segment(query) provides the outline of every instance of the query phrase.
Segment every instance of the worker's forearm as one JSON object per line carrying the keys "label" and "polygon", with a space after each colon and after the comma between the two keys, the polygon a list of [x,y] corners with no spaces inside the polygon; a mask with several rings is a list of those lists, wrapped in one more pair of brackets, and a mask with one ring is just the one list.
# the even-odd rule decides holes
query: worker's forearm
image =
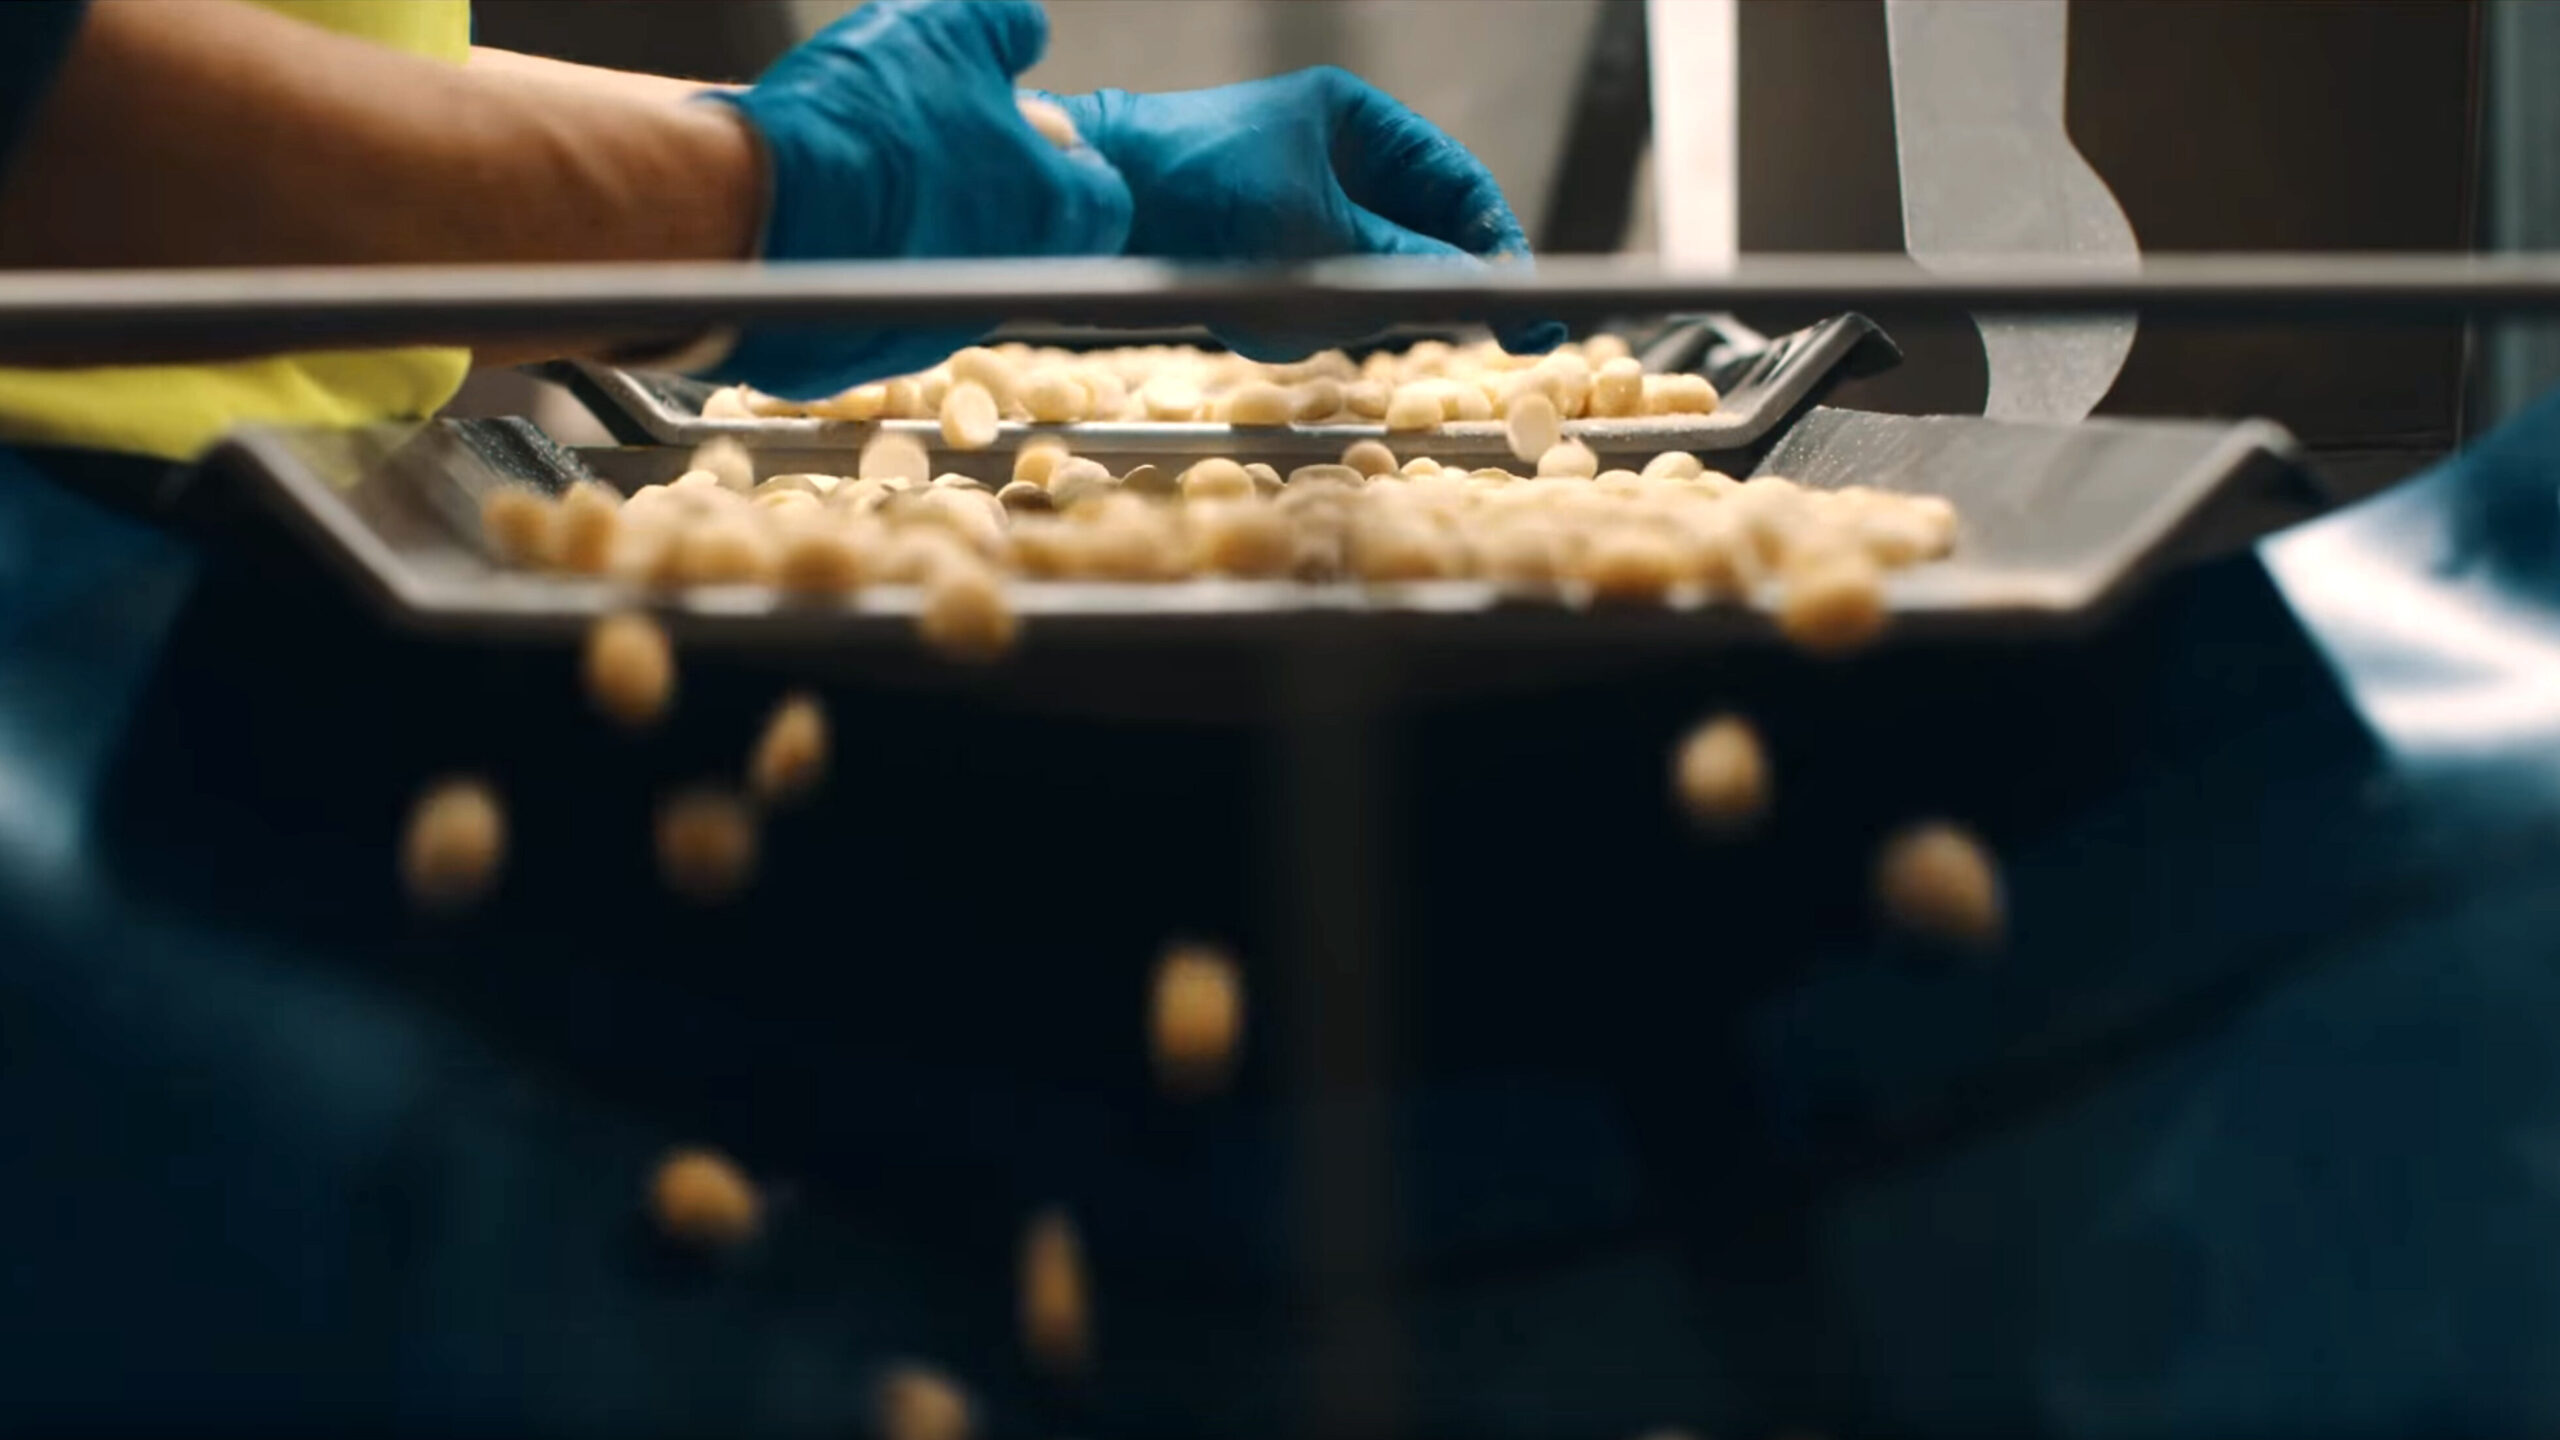
{"label": "worker's forearm", "polygon": [[[583,96],[671,105],[693,100],[707,90],[740,88],[708,82],[609,69],[475,45],[471,51],[467,68],[472,75],[523,87],[535,95],[564,89]],[[480,343],[473,347],[476,364],[494,367],[553,357],[570,350],[583,352],[597,348],[586,344],[566,346],[553,340],[518,338]]]}
{"label": "worker's forearm", "polygon": [[236,0],[97,0],[0,187],[0,266],[44,267],[745,258],[754,244],[763,184],[754,140],[727,106],[677,105],[563,85],[528,86],[436,63],[320,30]]}
{"label": "worker's forearm", "polygon": [[475,75],[536,86],[566,87],[592,95],[675,104],[700,94],[705,90],[738,88],[706,82],[589,66],[475,45],[472,50],[468,69]]}

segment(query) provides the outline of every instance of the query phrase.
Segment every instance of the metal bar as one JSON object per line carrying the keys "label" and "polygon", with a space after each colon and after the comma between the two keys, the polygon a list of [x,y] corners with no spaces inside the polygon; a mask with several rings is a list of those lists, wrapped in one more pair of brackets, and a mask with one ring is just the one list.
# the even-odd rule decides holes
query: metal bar
{"label": "metal bar", "polygon": [[1386,1440],[1405,1426],[1406,1337],[1399,1290],[1391,1100],[1390,959],[1383,911],[1394,842],[1385,832],[1395,806],[1379,732],[1395,684],[1382,650],[1354,642],[1285,646],[1268,672],[1278,715],[1271,805],[1282,889],[1290,1095],[1293,1115],[1292,1219],[1306,1333],[1306,1407],[1297,1429],[1314,1440]]}
{"label": "metal bar", "polygon": [[1296,268],[1196,269],[1138,260],[858,262],[794,265],[622,265],[298,268],[112,272],[22,272],[0,275],[0,353],[18,356],[77,341],[250,351],[319,344],[391,344],[490,334],[661,334],[709,324],[906,325],[1035,318],[1085,325],[1285,322],[1288,328],[1531,314],[1573,320],[1783,304],[1880,312],[2139,310],[2149,315],[2220,319],[2334,320],[2560,312],[2560,255],[2237,255],[2148,257],[2128,271],[2046,260],[1936,262],[1934,271],[1888,256],[1762,256],[1725,267],[1686,270],[1604,257],[1561,257],[1530,267],[1464,267],[1406,260],[1329,261]]}
{"label": "metal bar", "polygon": [[1652,118],[1646,0],[1603,0],[1592,19],[1560,150],[1551,166],[1549,192],[1535,241],[1543,253],[1614,254],[1624,246],[1634,206],[1636,174],[1650,137]]}

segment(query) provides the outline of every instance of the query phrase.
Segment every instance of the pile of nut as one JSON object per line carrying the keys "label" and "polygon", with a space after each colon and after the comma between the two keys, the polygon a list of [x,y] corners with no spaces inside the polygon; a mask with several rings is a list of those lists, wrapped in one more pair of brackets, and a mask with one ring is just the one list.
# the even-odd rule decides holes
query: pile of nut
{"label": "pile of nut", "polygon": [[1357,363],[1337,349],[1284,365],[1180,346],[1146,346],[1079,352],[1011,344],[960,350],[950,360],[918,374],[859,385],[830,398],[803,402],[765,395],[742,386],[715,391],[701,411],[711,421],[801,417],[854,421],[938,419],[953,448],[982,448],[993,443],[1001,420],[1053,425],[1086,422],[1217,422],[1246,427],[1383,424],[1390,431],[1423,432],[1452,421],[1488,421],[1507,416],[1519,395],[1546,394],[1562,419],[1702,415],[1714,412],[1720,399],[1712,383],[1695,374],[1647,374],[1622,337],[1602,333],[1539,356],[1511,356],[1489,341],[1464,346],[1426,339],[1400,352],[1376,351]]}
{"label": "pile of nut", "polygon": [[850,476],[788,474],[756,479],[750,453],[724,440],[705,447],[688,474],[623,499],[606,486],[582,482],[557,502],[528,490],[498,489],[483,504],[484,531],[495,552],[514,565],[618,578],[649,590],[741,584],[836,597],[881,584],[923,586],[919,626],[928,643],[958,659],[1001,655],[1017,635],[1007,578],[1159,583],[1206,577],[1384,584],[1469,578],[1571,604],[1679,604],[1752,599],[1770,589],[1783,633],[1811,652],[1842,653],[1873,639],[1885,623],[1884,573],[1946,555],[1956,542],[1956,514],[1944,499],[1852,487],[1822,491],[1770,476],[1739,482],[1680,450],[1656,454],[1640,469],[1601,469],[1590,450],[1533,428],[1553,415],[1541,396],[1514,409],[1515,454],[1535,450],[1534,473],[1398,458],[1381,439],[1355,440],[1335,463],[1298,466],[1284,476],[1271,466],[1211,456],[1173,473],[1142,463],[1116,473],[1043,434],[1023,444],[1002,487],[952,472],[934,476],[926,448],[903,432],[875,433]]}

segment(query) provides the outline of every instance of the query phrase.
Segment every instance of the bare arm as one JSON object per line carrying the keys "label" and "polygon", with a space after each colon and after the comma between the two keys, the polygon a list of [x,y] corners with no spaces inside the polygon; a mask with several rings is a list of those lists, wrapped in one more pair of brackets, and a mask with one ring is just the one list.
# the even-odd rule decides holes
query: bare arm
{"label": "bare arm", "polygon": [[571,87],[589,94],[676,104],[710,89],[733,89],[739,87],[583,65],[487,47],[473,46],[467,68],[473,74],[526,83],[535,86]]}
{"label": "bare arm", "polygon": [[[96,0],[0,187],[0,266],[28,268],[568,260],[733,259],[750,255],[762,202],[762,160],[745,125],[724,106],[672,104],[603,87],[452,68],[305,25],[237,0]],[[24,357],[58,364],[120,357],[55,354]],[[417,336],[468,345],[474,336]]]}

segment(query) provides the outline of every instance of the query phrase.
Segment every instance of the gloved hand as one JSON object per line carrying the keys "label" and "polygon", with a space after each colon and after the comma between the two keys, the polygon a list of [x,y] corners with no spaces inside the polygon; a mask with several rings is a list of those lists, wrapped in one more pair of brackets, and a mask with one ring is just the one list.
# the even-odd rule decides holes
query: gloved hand
{"label": "gloved hand", "polygon": [[[1083,137],[1126,177],[1136,203],[1127,253],[1161,258],[1294,260],[1340,255],[1419,256],[1461,260],[1528,256],[1527,237],[1488,169],[1464,147],[1387,94],[1338,67],[1319,68],[1191,93],[1135,94],[1110,88],[1088,95],[1050,97],[1067,110]],[[1225,336],[1248,356],[1278,360],[1353,336]],[[1501,341],[1514,352],[1549,349],[1565,337],[1561,325],[1528,321],[1502,327]]]}
{"label": "gloved hand", "polygon": [[[1130,191],[1111,165],[1087,145],[1063,151],[1032,128],[1019,111],[1013,77],[1039,60],[1048,38],[1045,17],[1034,0],[876,0],[837,21],[777,61],[751,89],[705,96],[735,106],[762,137],[772,176],[763,252],[766,259],[1040,256],[1120,253],[1132,219]],[[979,331],[840,332],[768,328],[748,331],[716,373],[776,394],[803,399],[835,393],[856,382],[925,368],[978,337]]]}

